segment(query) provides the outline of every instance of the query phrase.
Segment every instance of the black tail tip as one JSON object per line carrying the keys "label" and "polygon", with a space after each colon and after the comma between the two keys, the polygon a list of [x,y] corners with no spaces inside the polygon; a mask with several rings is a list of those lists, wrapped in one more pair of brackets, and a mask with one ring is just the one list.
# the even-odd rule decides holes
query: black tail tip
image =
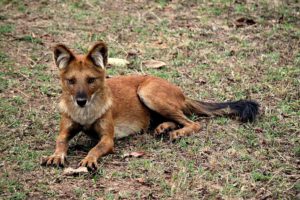
{"label": "black tail tip", "polygon": [[259,113],[259,109],[260,105],[255,101],[249,100],[241,100],[233,103],[231,108],[236,111],[239,117],[241,122],[251,122],[255,121],[256,118]]}

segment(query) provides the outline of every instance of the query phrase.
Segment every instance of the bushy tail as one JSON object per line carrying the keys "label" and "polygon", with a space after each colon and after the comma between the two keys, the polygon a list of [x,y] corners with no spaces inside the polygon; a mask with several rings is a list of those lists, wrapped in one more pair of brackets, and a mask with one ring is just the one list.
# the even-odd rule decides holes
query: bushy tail
{"label": "bushy tail", "polygon": [[259,105],[257,102],[249,100],[243,100],[231,102],[217,103],[210,103],[198,101],[196,100],[188,99],[187,101],[185,113],[190,114],[194,113],[198,115],[217,116],[233,115],[238,116],[241,122],[253,122],[258,114],[259,110]]}

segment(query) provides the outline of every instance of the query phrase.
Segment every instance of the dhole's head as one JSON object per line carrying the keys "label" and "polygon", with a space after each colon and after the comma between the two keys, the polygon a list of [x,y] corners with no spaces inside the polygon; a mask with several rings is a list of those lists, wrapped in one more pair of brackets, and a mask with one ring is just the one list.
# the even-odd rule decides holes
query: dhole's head
{"label": "dhole's head", "polygon": [[94,94],[101,91],[104,87],[105,71],[105,67],[107,63],[107,47],[104,42],[99,42],[94,45],[86,55],[76,55],[69,49],[65,45],[59,44],[54,47],[54,59],[56,64],[60,71],[60,76],[63,93],[67,94],[72,96],[74,103],[80,107],[84,107],[89,104],[92,99]]}

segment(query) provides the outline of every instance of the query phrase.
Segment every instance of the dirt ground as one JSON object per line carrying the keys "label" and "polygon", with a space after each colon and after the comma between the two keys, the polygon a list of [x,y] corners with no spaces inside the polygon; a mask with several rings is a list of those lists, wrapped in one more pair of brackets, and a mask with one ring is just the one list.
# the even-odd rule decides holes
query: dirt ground
{"label": "dirt ground", "polygon": [[[0,195],[0,199],[267,199],[300,199],[300,193],[300,88],[300,0],[212,0],[173,1],[163,0],[150,1],[142,0],[123,1],[89,0],[44,0],[36,1],[0,0]],[[216,118],[195,117],[191,118],[204,126],[199,133],[172,143],[163,138],[155,138],[151,132],[136,135],[116,142],[115,153],[99,159],[100,169],[96,172],[74,177],[62,175],[63,169],[39,166],[41,156],[51,155],[55,146],[55,140],[59,127],[59,112],[57,108],[58,99],[61,91],[58,78],[58,71],[52,60],[51,46],[62,42],[78,52],[87,52],[89,46],[99,40],[103,40],[109,45],[109,57],[127,59],[132,63],[125,67],[109,67],[107,71],[110,76],[129,74],[150,74],[164,78],[182,87],[187,95],[193,98],[208,101],[222,101],[244,99],[254,99],[261,104],[260,115],[255,123],[240,124],[237,120],[222,117]],[[75,167],[95,143],[82,134],[75,138],[71,143],[68,156],[69,166]],[[151,59],[162,61],[167,65],[158,69],[148,68],[141,63]],[[126,158],[122,155],[133,152],[143,152],[144,156]]]}

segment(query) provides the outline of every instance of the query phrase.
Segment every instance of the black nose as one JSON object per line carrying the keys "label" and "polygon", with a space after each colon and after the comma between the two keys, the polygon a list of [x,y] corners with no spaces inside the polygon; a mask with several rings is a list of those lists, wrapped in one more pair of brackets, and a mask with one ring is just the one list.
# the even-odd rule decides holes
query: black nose
{"label": "black nose", "polygon": [[76,99],[77,104],[81,107],[84,107],[86,105],[87,99],[77,98],[79,99]]}

